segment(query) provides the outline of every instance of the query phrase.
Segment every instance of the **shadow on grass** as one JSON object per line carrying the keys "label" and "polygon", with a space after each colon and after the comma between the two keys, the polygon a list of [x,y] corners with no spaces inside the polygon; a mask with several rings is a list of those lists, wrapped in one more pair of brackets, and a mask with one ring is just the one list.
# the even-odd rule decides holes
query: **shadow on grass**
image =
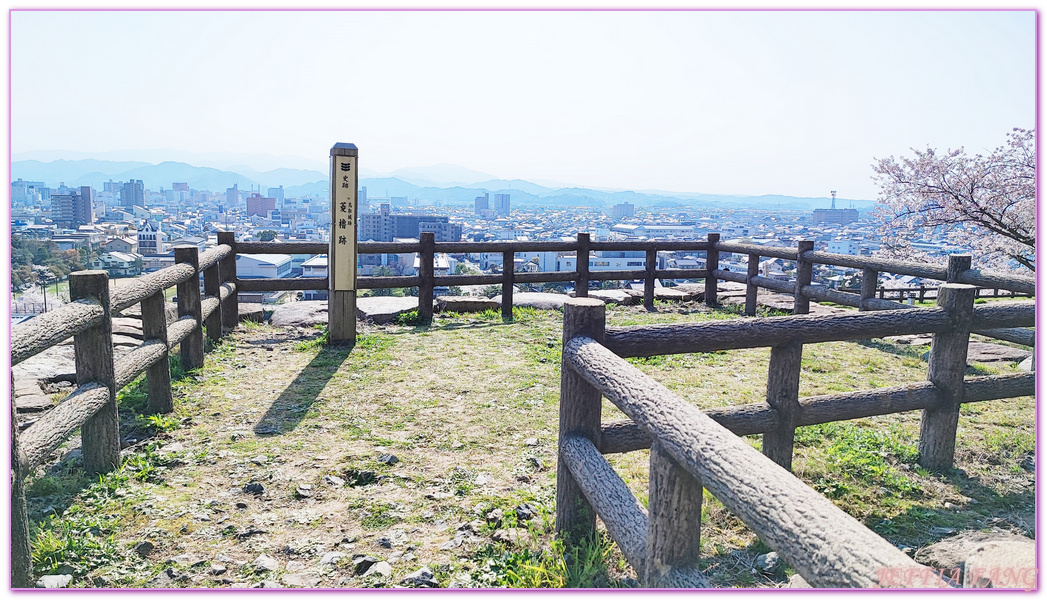
{"label": "shadow on grass", "polygon": [[266,413],[253,428],[254,433],[259,436],[278,435],[296,428],[324,388],[349,355],[355,345],[341,345],[324,347],[285,389],[275,401],[271,404]]}

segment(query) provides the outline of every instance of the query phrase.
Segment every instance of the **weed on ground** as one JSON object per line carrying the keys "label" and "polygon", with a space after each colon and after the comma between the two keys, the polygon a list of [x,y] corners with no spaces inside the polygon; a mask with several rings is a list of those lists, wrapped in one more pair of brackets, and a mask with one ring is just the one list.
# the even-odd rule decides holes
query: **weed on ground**
{"label": "weed on ground", "polygon": [[[553,533],[562,313],[517,308],[508,322],[499,312],[436,315],[431,326],[420,326],[412,313],[387,326],[361,325],[355,348],[329,346],[323,328],[281,328],[245,323],[208,353],[205,367],[185,374],[175,363],[173,414],[148,415],[144,381],[137,381],[119,394],[125,448],[120,469],[102,476],[86,476],[80,468],[76,437],[28,481],[35,575],[71,573],[74,587],[632,587],[638,578],[606,533],[568,549]],[[918,412],[798,428],[793,472],[852,515],[897,545],[919,547],[940,539],[942,529],[1007,529],[1033,536],[1033,399],[1021,398],[963,406],[955,470],[931,474],[917,465]],[[764,401],[769,349],[753,349],[628,360],[687,401],[704,408]],[[926,365],[919,351],[885,340],[805,345],[802,363],[801,396],[887,386],[926,379]],[[716,499],[705,492],[700,565],[716,586],[777,587],[793,572],[786,566],[773,573],[757,572],[753,561],[769,549]],[[659,303],[656,313],[637,307],[608,306],[608,326],[743,318],[735,310]],[[648,452],[607,456],[630,488],[643,500],[647,492]],[[625,418],[612,404],[604,402],[604,421]]]}

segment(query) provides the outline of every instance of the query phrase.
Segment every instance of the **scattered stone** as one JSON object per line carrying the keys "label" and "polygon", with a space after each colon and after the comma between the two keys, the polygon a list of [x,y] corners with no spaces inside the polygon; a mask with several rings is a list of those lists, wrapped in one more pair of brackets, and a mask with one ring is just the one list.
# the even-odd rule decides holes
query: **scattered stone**
{"label": "scattered stone", "polygon": [[321,581],[320,577],[313,576],[299,573],[287,573],[281,576],[281,583],[286,586],[292,587],[313,588],[318,587]]}
{"label": "scattered stone", "polygon": [[251,459],[251,462],[256,465],[264,465],[268,463],[270,459],[264,455],[259,455]]}
{"label": "scattered stone", "polygon": [[264,554],[262,554],[252,563],[257,571],[261,572],[276,571],[279,567],[279,563],[276,559]]}
{"label": "scattered stone", "polygon": [[37,580],[36,585],[37,588],[55,589],[66,588],[71,584],[73,578],[72,575],[44,575]]}
{"label": "scattered stone", "polygon": [[386,578],[391,576],[392,572],[392,566],[387,561],[382,561],[374,564],[364,573],[364,577],[379,576]]}
{"label": "scattered stone", "polygon": [[377,462],[391,466],[396,464],[400,462],[398,457],[394,455],[390,454],[382,454],[377,458]]}
{"label": "scattered stone", "polygon": [[214,556],[214,561],[220,563],[226,563],[231,564],[235,562],[234,559],[222,553],[220,553]]}
{"label": "scattered stone", "polygon": [[141,541],[135,545],[134,550],[137,554],[143,558],[145,558],[155,549],[155,545],[151,542],[147,541]]}
{"label": "scattered stone", "polygon": [[236,508],[241,509],[246,509],[248,508],[248,504],[243,502],[237,502],[235,505]]}
{"label": "scattered stone", "polygon": [[191,564],[193,561],[193,557],[188,554],[182,554],[171,557],[168,561],[176,564],[183,565]]}
{"label": "scattered stone", "polygon": [[[403,297],[385,296],[374,296],[357,298],[357,311],[359,319],[377,324],[387,324],[393,322],[399,315],[418,309],[419,298],[408,296]],[[324,311],[323,320],[319,323],[327,325],[326,301],[322,301]],[[271,323],[276,324],[276,312]],[[302,302],[296,302],[295,304],[302,304]]]}
{"label": "scattered stone", "polygon": [[534,507],[526,503],[515,508],[515,511],[518,521],[525,521],[533,519],[537,516],[537,512]]}
{"label": "scattered stone", "polygon": [[451,450],[456,450],[460,449],[464,447],[464,444],[457,441],[451,444]]}
{"label": "scattered stone", "polygon": [[955,534],[957,530],[955,528],[947,527],[940,527],[936,526],[930,528],[929,533],[936,536],[945,536]]}
{"label": "scattered stone", "polygon": [[428,500],[437,500],[448,499],[454,497],[454,495],[450,493],[444,492],[434,492],[425,494],[424,498]]}
{"label": "scattered stone", "polygon": [[428,588],[437,588],[439,585],[432,571],[427,567],[423,567],[418,570],[407,575],[400,583],[411,587]]}
{"label": "scattered stone", "polygon": [[1036,562],[1036,544],[1031,538],[1018,541],[1010,541],[992,542],[980,545],[965,559],[963,588],[1007,588],[1034,589],[1037,585]]}
{"label": "scattered stone", "polygon": [[790,588],[812,588],[812,586],[798,574],[793,574],[795,575],[790,576],[787,584],[785,587]]}
{"label": "scattered stone", "polygon": [[262,323],[264,320],[264,306],[260,303],[237,303],[239,321],[243,322],[245,321],[258,323]]}
{"label": "scattered stone", "polygon": [[377,542],[380,547],[390,549],[393,547],[393,544],[389,537],[382,537]]}
{"label": "scattered stone", "polygon": [[251,586],[252,589],[261,588],[283,588],[284,586],[279,583],[271,580],[267,580],[259,583],[257,583]]}
{"label": "scattered stone", "polygon": [[523,483],[530,483],[531,481],[531,477],[525,474],[521,474],[516,476],[516,481]]}
{"label": "scattered stone", "polygon": [[1020,362],[1032,356],[1031,352],[1017,348],[996,344],[980,342],[970,342],[968,348],[968,355],[967,360],[970,362]]}
{"label": "scattered stone", "polygon": [[260,495],[264,493],[264,487],[262,484],[255,482],[246,484],[243,488],[243,492],[256,495]]}
{"label": "scattered stone", "polygon": [[494,509],[486,514],[485,518],[487,522],[495,525],[496,527],[500,525],[504,517],[504,512],[500,509]]}
{"label": "scattered stone", "polygon": [[513,545],[521,545],[527,543],[531,538],[530,534],[525,530],[521,528],[512,528],[508,529],[498,529],[492,536],[493,541]]}
{"label": "scattered stone", "polygon": [[337,565],[340,561],[346,557],[346,554],[342,552],[333,551],[325,553],[320,559],[319,562],[320,565]]}
{"label": "scattered stone", "polygon": [[324,484],[333,487],[339,488],[345,486],[345,480],[339,477],[332,475],[325,475],[322,480]]}
{"label": "scattered stone", "polygon": [[776,552],[769,552],[771,553],[762,554],[757,557],[754,563],[755,568],[759,571],[767,573],[773,573],[780,566],[781,562],[779,556]]}
{"label": "scattered stone", "polygon": [[538,439],[536,438],[529,438],[524,440],[524,444],[527,446],[531,446],[531,447],[539,445],[538,444]]}
{"label": "scattered stone", "polygon": [[1018,370],[1025,372],[1035,372],[1035,356],[1030,356],[1022,360],[1018,365]]}
{"label": "scattered stone", "polygon": [[308,484],[301,484],[296,487],[295,493],[298,498],[308,498],[313,496],[312,485]]}
{"label": "scattered stone", "polygon": [[546,470],[546,466],[540,457],[529,457],[528,462],[534,469],[538,471],[542,471]]}
{"label": "scattered stone", "polygon": [[456,539],[444,543],[438,548],[441,550],[450,550],[454,548],[462,542]]}
{"label": "scattered stone", "polygon": [[976,548],[1007,542],[1023,542],[1029,539],[1012,533],[997,531],[993,532],[969,531],[943,540],[920,549],[915,553],[914,560],[921,564],[945,571],[962,568],[967,558],[973,554]]}
{"label": "scattered stone", "polygon": [[476,485],[482,486],[487,484],[489,480],[488,475],[481,473],[476,477],[474,481]]}
{"label": "scattered stone", "polygon": [[360,555],[353,558],[354,573],[358,575],[368,572],[371,568],[373,566],[381,561],[381,559],[370,555]]}
{"label": "scattered stone", "polygon": [[210,570],[210,574],[215,576],[219,576],[227,572],[227,567],[222,564],[216,563],[211,566]]}
{"label": "scattered stone", "polygon": [[1023,459],[1021,463],[1021,467],[1025,470],[1031,472],[1035,472],[1035,457],[1033,454],[1029,454]]}
{"label": "scattered stone", "polygon": [[327,300],[322,301],[301,301],[282,304],[277,307],[270,318],[270,324],[277,327],[311,327],[315,325],[328,325],[328,305]]}

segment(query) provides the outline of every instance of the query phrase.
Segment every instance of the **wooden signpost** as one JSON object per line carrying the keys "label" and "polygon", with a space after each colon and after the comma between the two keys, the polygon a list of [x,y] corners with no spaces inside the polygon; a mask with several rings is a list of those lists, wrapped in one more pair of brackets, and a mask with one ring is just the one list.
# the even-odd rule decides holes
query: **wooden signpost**
{"label": "wooden signpost", "polygon": [[356,340],[356,281],[358,200],[357,196],[358,172],[357,168],[358,148],[352,143],[336,143],[331,150],[331,230],[328,260],[329,295],[328,305],[329,333],[330,343],[337,345],[353,345]]}

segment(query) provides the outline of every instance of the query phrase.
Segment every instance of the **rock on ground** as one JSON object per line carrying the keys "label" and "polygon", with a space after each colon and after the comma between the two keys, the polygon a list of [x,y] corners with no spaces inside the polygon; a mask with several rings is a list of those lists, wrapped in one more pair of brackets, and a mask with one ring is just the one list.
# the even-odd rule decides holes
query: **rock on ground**
{"label": "rock on ground", "polygon": [[971,555],[964,562],[963,588],[1012,588],[1031,589],[1036,587],[1036,553],[1035,542],[1029,538],[1019,541],[1009,541],[989,542],[975,547]]}
{"label": "rock on ground", "polygon": [[[545,310],[562,310],[565,301],[570,297],[565,294],[559,294],[539,292],[522,292],[513,294],[513,306],[526,307],[530,307]],[[492,298],[500,305],[502,301],[501,294]]]}
{"label": "rock on ground", "polygon": [[238,303],[238,318],[241,322],[246,321],[260,323],[264,322],[264,305],[260,303]]}
{"label": "rock on ground", "polygon": [[301,327],[310,327],[316,325],[326,325],[328,321],[328,301],[300,301],[280,305],[275,310],[270,319],[270,325],[284,327],[296,326]]}
{"label": "rock on ground", "polygon": [[398,297],[392,296],[371,296],[369,297],[357,298],[357,311],[359,319],[372,322],[376,324],[384,324],[392,322],[398,315],[419,309],[419,298],[411,296]]}
{"label": "rock on ground", "polygon": [[1032,542],[1027,538],[1016,534],[999,531],[994,532],[968,531],[948,538],[920,549],[915,554],[914,558],[918,563],[947,571],[958,568],[962,568],[968,557],[974,554],[976,548],[993,546],[1002,543],[1011,543]]}
{"label": "rock on ground", "polygon": [[968,348],[968,361],[981,362],[1019,362],[1027,358],[1032,356],[1032,352],[1012,347],[996,344],[980,342],[970,342]]}
{"label": "rock on ground", "polygon": [[492,299],[482,297],[470,296],[438,296],[436,299],[436,310],[439,312],[482,312],[489,309],[497,310],[501,305]]}

